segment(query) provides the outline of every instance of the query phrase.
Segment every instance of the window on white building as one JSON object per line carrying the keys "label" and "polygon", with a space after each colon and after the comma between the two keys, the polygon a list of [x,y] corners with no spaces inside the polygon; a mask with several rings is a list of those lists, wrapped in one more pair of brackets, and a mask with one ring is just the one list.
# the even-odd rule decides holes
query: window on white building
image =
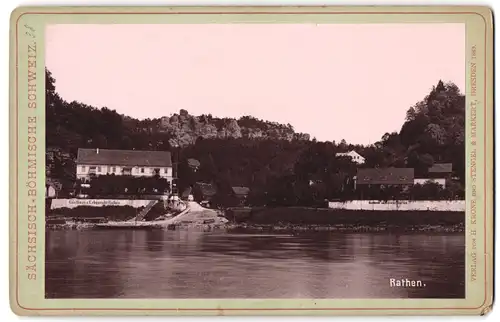
{"label": "window on white building", "polygon": [[84,172],[85,172],[86,168],[85,166],[81,166],[81,171]]}
{"label": "window on white building", "polygon": [[144,173],[145,171],[144,167],[143,169],[142,167],[140,170],[141,173]]}
{"label": "window on white building", "polygon": [[101,173],[99,172],[101,172],[101,168],[99,165],[97,168],[97,172]]}
{"label": "window on white building", "polygon": [[112,167],[111,170],[112,173],[115,173],[116,171],[116,167]]}

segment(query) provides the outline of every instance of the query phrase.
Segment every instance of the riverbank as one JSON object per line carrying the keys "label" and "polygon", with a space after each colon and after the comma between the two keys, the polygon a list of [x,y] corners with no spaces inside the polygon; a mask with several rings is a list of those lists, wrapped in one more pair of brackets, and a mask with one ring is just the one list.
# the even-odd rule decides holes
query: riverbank
{"label": "riverbank", "polygon": [[363,225],[331,225],[327,226],[323,225],[294,225],[290,224],[270,225],[265,225],[240,223],[241,224],[230,224],[226,225],[226,231],[235,233],[242,232],[267,233],[291,233],[295,234],[299,233],[316,232],[332,232],[367,233],[383,232],[400,233],[422,233],[426,232],[431,233],[460,233],[465,231],[465,226],[463,223],[454,225],[407,225],[403,226],[387,225],[377,225],[373,226]]}
{"label": "riverbank", "polygon": [[260,207],[258,208],[234,208],[228,209],[225,213],[228,220],[235,224],[260,225],[283,226],[291,225],[294,226],[334,226],[339,225],[361,227],[361,226],[378,227],[407,227],[440,226],[450,227],[458,225],[464,225],[465,221],[465,212],[447,211],[387,211],[353,210],[322,208],[290,207],[284,207],[270,208]]}
{"label": "riverbank", "polygon": [[195,202],[186,202],[187,208],[180,213],[169,218],[160,217],[156,220],[140,222],[130,222],[130,218],[134,218],[140,209],[129,207],[79,207],[71,209],[65,208],[63,213],[57,214],[66,217],[106,217],[110,222],[106,224],[86,224],[78,225],[70,224],[62,225],[54,229],[155,229],[208,231],[215,230],[249,230],[257,232],[268,232],[289,231],[293,232],[306,231],[369,232],[385,231],[426,232],[464,232],[465,220],[465,212],[439,211],[383,211],[353,210],[322,208],[289,207],[273,208],[234,208],[228,209],[223,212],[212,209],[204,208]]}
{"label": "riverbank", "polygon": [[[49,211],[47,216],[54,218],[46,221],[46,228],[52,230],[106,229],[169,229],[173,230],[178,229],[195,228],[203,230],[220,229],[225,229],[225,225],[228,221],[224,216],[222,212],[212,209],[205,208],[195,202],[185,202],[183,209],[165,209],[161,203],[157,203],[147,214],[144,220],[134,220],[145,207],[135,208],[128,206],[109,206],[93,207],[83,206],[72,208],[60,208]],[[104,222],[89,223],[90,219],[100,219],[104,219]]]}
{"label": "riverbank", "polygon": [[229,223],[223,224],[217,223],[176,223],[165,225],[161,223],[150,222],[134,225],[115,223],[103,225],[104,224],[71,224],[53,225],[46,230],[142,230],[161,230],[207,232],[245,233],[266,234],[287,234],[314,233],[419,233],[463,233],[466,227],[462,224],[452,225],[418,225],[408,226],[380,225],[375,226],[359,225],[332,225],[328,226],[320,225],[269,225],[233,224]]}
{"label": "riverbank", "polygon": [[383,211],[431,211],[442,212],[440,211],[449,212],[465,212],[466,207],[465,200],[389,200],[385,201],[377,200],[351,200],[347,201],[330,201],[327,207],[332,209],[353,210],[358,211],[362,210]]}
{"label": "riverbank", "polygon": [[131,206],[104,206],[100,207],[86,206],[77,206],[79,207],[68,208],[66,207],[62,208],[50,209],[46,215],[47,217],[54,216],[68,218],[94,218],[103,217],[109,220],[114,221],[125,221],[135,217],[145,208],[143,207],[136,208]]}

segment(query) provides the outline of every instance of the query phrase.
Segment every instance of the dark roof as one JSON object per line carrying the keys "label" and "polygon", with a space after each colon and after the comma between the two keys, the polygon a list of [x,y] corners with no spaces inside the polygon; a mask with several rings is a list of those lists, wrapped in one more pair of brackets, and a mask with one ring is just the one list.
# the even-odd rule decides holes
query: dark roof
{"label": "dark roof", "polygon": [[171,153],[167,151],[149,151],[127,150],[94,149],[78,149],[78,154],[76,163],[80,164],[99,165],[137,166],[149,166],[168,167],[172,166]]}
{"label": "dark roof", "polygon": [[187,160],[189,166],[192,167],[200,167],[200,162],[198,160],[191,158]]}
{"label": "dark roof", "polygon": [[232,187],[233,193],[237,195],[245,196],[249,194],[250,189],[247,187]]}
{"label": "dark roof", "polygon": [[409,184],[413,184],[414,178],[414,168],[365,168],[363,169],[358,169],[357,174],[357,185],[368,184],[388,184],[395,185],[399,184],[404,185]]}
{"label": "dark roof", "polygon": [[213,184],[198,182],[195,184],[197,188],[201,193],[202,195],[206,197],[210,197],[214,196],[217,192],[216,188]]}
{"label": "dark roof", "polygon": [[430,167],[428,171],[430,173],[451,173],[452,171],[452,163],[437,163]]}

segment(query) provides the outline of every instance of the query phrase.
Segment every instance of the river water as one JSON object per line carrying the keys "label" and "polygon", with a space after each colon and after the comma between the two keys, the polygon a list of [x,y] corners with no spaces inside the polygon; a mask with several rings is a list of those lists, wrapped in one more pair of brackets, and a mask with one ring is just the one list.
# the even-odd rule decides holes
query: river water
{"label": "river water", "polygon": [[[465,240],[463,233],[452,234],[436,233],[414,234],[368,233],[327,233],[314,232],[295,235],[287,234],[259,234],[245,233],[151,230],[79,230],[64,231],[48,231],[46,237],[46,298],[465,298],[464,280]],[[391,287],[390,278],[400,279],[421,280],[425,287]]]}

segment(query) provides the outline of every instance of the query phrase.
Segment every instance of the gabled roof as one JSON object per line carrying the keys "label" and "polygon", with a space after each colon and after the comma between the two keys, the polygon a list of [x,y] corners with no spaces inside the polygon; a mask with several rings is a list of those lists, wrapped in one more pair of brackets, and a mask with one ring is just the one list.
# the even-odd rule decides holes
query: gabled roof
{"label": "gabled roof", "polygon": [[451,173],[452,171],[452,163],[437,163],[430,167],[428,171],[430,173]]}
{"label": "gabled roof", "polygon": [[250,190],[248,187],[232,187],[233,192],[235,195],[244,196],[248,195]]}
{"label": "gabled roof", "polygon": [[358,169],[357,174],[357,185],[370,184],[379,184],[402,185],[413,184],[414,178],[414,168],[367,168],[363,169]]}
{"label": "gabled roof", "polygon": [[78,149],[78,154],[76,162],[77,164],[100,165],[134,166],[147,166],[170,167],[172,166],[171,153],[167,151],[149,151],[127,150],[94,149]]}
{"label": "gabled roof", "polygon": [[214,196],[217,192],[217,191],[216,187],[212,184],[208,183],[196,182],[195,187],[200,191],[202,195],[206,197],[210,197]]}

